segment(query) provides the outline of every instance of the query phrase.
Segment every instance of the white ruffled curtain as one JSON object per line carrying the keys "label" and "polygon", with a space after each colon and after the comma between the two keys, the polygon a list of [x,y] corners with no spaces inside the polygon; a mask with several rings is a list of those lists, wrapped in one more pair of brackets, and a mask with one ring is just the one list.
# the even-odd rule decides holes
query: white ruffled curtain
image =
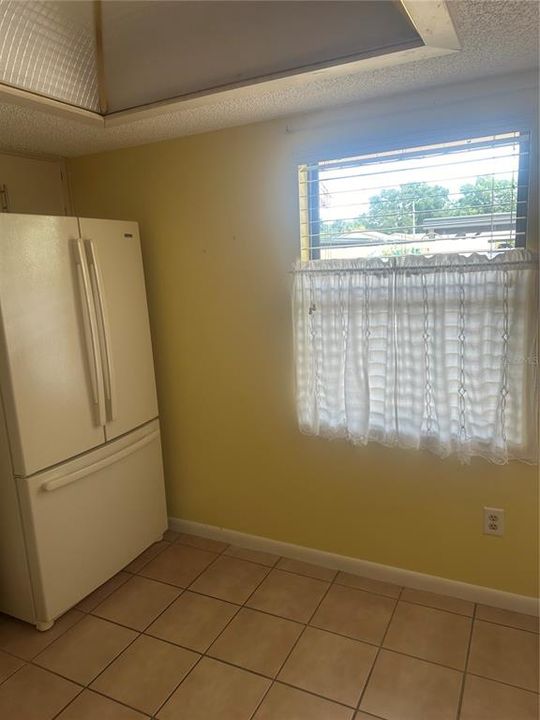
{"label": "white ruffled curtain", "polygon": [[293,303],[298,421],[302,432],[333,438],[342,437],[361,445],[373,440],[386,445],[428,449],[443,457],[455,452],[464,461],[477,454],[499,464],[514,459],[537,463],[537,276],[535,256],[523,249],[514,249],[489,258],[482,255],[447,255],[299,262],[295,269]]}

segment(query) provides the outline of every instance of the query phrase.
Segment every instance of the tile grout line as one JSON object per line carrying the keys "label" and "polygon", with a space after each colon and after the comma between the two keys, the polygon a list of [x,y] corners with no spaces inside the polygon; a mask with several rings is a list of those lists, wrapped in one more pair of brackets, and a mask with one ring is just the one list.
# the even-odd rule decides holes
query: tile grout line
{"label": "tile grout line", "polygon": [[[154,543],[132,560],[128,565],[123,568],[118,572],[126,572],[132,575],[136,575],[153,560],[163,553],[169,546],[174,544],[167,541],[162,538],[162,540],[159,540]],[[150,549],[154,545],[159,543],[160,541],[168,544],[160,550],[155,555],[144,562],[140,569],[134,572],[127,569],[135,560]]]}
{"label": "tile grout line", "polygon": [[[251,596],[261,585],[270,573],[272,568],[267,567],[267,571],[255,588],[246,599],[243,604],[228,603],[232,605],[237,605],[237,610],[220,632],[212,641],[208,647],[200,656],[198,660],[180,681],[166,698],[159,706],[152,716],[157,717],[159,713],[184,682],[195,669],[204,657],[208,657],[214,659],[207,655],[208,650],[225,631],[245,606],[245,604]],[[224,556],[225,551],[231,546],[229,545],[222,550],[222,551],[215,560],[196,577],[192,581],[185,590],[193,593],[194,591],[190,590],[191,587],[202,574],[220,557]],[[195,593],[205,597],[214,597],[205,595],[202,593]],[[212,598],[224,602],[230,602],[225,601],[220,598]],[[244,667],[242,670],[247,671]]]}
{"label": "tile grout line", "polygon": [[276,683],[279,675],[306,631],[309,624],[313,618],[332,587],[337,576],[337,571],[332,581],[330,581],[326,590],[321,597],[315,608],[309,617],[298,637],[284,659],[275,675],[271,680],[270,685],[251,715],[250,716],[249,720],[253,720],[273,687]]}
{"label": "tile grout line", "polygon": [[[153,582],[160,582],[165,585],[173,587],[180,592],[142,631],[96,615],[92,612],[117,591],[121,589],[126,583],[123,583],[106,596],[93,610],[86,612],[75,607],[76,611],[80,613],[81,617],[42,649],[32,659],[28,660],[20,657],[9,651],[1,649],[7,654],[23,662],[23,665],[12,673],[0,683],[3,684],[28,665],[36,667],[59,677],[64,678],[62,675],[39,665],[34,660],[47,649],[84,619],[84,617],[90,615],[119,626],[127,628],[137,633],[136,637],[117,655],[86,685],[80,683],[69,678],[65,679],[81,688],[80,692],[65,706],[54,716],[55,718],[74,702],[81,694],[86,689],[101,696],[109,699],[142,714],[147,717],[150,717],[137,708],[133,708],[125,703],[91,688],[89,685],[104,673],[110,665],[116,661],[142,634],[148,637],[156,637],[147,633],[148,628],[177,600],[187,591],[205,597],[209,597],[236,607],[236,611],[221,631],[213,640],[210,645],[204,653],[200,653],[200,657],[189,671],[158,709],[155,714],[156,715],[203,658],[207,657],[250,673],[270,680],[270,684],[266,692],[253,713],[256,713],[270,690],[276,682],[289,687],[295,688],[296,686],[276,679],[308,627],[315,627],[310,624],[318,609],[324,600],[333,585],[343,586],[361,592],[365,592],[369,594],[388,598],[389,596],[368,590],[345,585],[336,581],[340,571],[335,571],[333,579],[324,581],[329,583],[328,587],[307,622],[303,623],[295,620],[254,608],[248,608],[252,611],[258,612],[290,621],[295,622],[304,626],[297,639],[273,679],[265,675],[217,658],[213,658],[208,652],[212,646],[234,620],[242,609],[247,606],[247,604],[253,595],[267,578],[273,570],[277,569],[281,572],[317,580],[322,581],[320,578],[284,569],[278,567],[281,558],[278,557],[275,564],[271,566],[266,565],[252,561],[225,555],[226,551],[232,546],[227,544],[220,552],[215,553],[216,557],[195,577],[187,587],[182,587],[151,578],[147,578],[141,574],[148,564],[159,556],[172,545],[179,544],[197,550],[204,550],[188,543],[182,543],[177,538],[174,542],[164,541],[166,544],[155,556],[151,558],[136,572],[129,572],[124,569],[118,572],[125,572],[132,577],[140,576]],[[233,602],[195,591],[190,589],[192,584],[222,556],[258,565],[265,568],[268,571],[247,598],[241,605]],[[378,651],[356,707],[357,712],[368,685],[372,673],[399,602],[400,602],[404,588],[400,587],[397,598],[393,598],[396,602],[390,619],[381,641],[379,645],[355,638],[352,639],[370,645],[378,647]],[[458,711],[458,715],[461,711],[461,705],[463,697],[465,674],[468,667],[469,656],[472,642],[472,635],[475,622],[478,618],[476,616],[477,604],[474,605],[467,655],[460,696]],[[298,689],[325,700],[329,702],[333,702],[349,709],[352,707],[300,687]],[[518,630],[524,631],[530,634],[537,635],[536,632],[513,626],[486,620],[487,623]],[[535,692],[525,688],[496,680],[492,678],[485,678],[487,679],[513,688],[517,688],[527,692]],[[350,636],[344,635],[322,628],[325,632],[350,639]],[[446,668],[450,666],[448,666],[428,660],[424,658],[416,658]],[[465,617],[462,613],[458,613],[440,608],[432,608],[441,611],[459,615]],[[413,602],[412,604],[430,608],[433,606]],[[394,651],[403,656],[415,658],[416,656]],[[164,640],[169,644],[179,647],[185,647],[169,641]],[[198,653],[191,648],[184,648],[188,651]],[[163,638],[155,638],[163,641]],[[473,675],[478,675],[475,673],[469,673]],[[130,582],[128,578],[125,582]],[[478,677],[484,677],[479,674]],[[457,668],[449,668],[455,670]]]}
{"label": "tile grout line", "polygon": [[470,672],[470,671],[466,674],[468,675],[483,679],[506,687],[513,688],[519,690],[523,692],[530,693],[540,697],[540,691],[536,691],[526,687],[517,685],[513,685],[505,681],[482,675],[476,672]]}
{"label": "tile grout line", "polygon": [[[269,571],[273,570],[277,570],[299,577],[304,577],[322,582],[330,582],[339,586],[379,597],[383,597],[392,600],[397,600],[400,595],[402,590],[411,589],[404,586],[397,586],[400,592],[396,595],[385,594],[381,592],[370,590],[339,582],[335,579],[331,580],[324,580],[319,577],[299,573],[277,567],[277,565],[271,566],[251,560],[247,560],[242,558],[237,558],[233,556],[226,555],[225,550],[220,553],[223,557],[242,562],[246,562],[252,564],[265,568]],[[433,605],[429,605],[411,600],[407,599],[408,600],[403,599],[402,602],[416,606],[456,615],[460,617],[471,618],[473,614],[469,615],[464,613]],[[482,622],[488,622],[491,624],[507,627],[511,629],[521,630],[536,635],[540,634],[535,631],[495,622],[490,620],[482,620]],[[140,575],[143,577],[150,580],[174,587],[180,587],[172,583],[150,577],[145,575]],[[192,592],[210,597],[214,597],[216,596],[208,595],[199,591],[192,590]],[[131,573],[132,575],[141,574],[144,568],[140,568],[142,569],[136,573]],[[193,549],[200,549],[193,546],[184,545],[185,547],[189,547]],[[335,572],[339,575],[339,570]]]}
{"label": "tile grout line", "polygon": [[92,677],[88,683],[81,683],[42,666],[32,663],[35,666],[46,671],[51,672],[59,677],[63,678],[82,687],[80,692],[63,708],[61,712],[67,708],[78,697],[86,690],[90,690],[90,684],[96,679],[140,637],[141,633],[137,631],[133,631],[137,633],[135,638],[134,638],[117,654],[114,657],[95,677]]}
{"label": "tile grout line", "polygon": [[[461,617],[472,618],[472,614],[470,615],[459,611],[428,604],[409,599],[402,599],[400,596],[403,590],[415,590],[406,586],[396,586],[399,590],[398,595],[391,595],[376,590],[363,588],[337,581],[340,572],[346,571],[335,570],[335,575],[333,580],[327,580],[313,575],[309,575],[283,568],[278,567],[279,561],[283,559],[291,559],[284,556],[276,556],[276,561],[273,566],[255,560],[243,558],[238,558],[233,555],[227,555],[227,550],[236,546],[232,545],[228,545],[222,550],[218,552],[204,549],[194,545],[189,544],[179,539],[172,541],[163,540],[157,542],[166,542],[170,545],[175,545],[179,544],[192,549],[215,553],[222,556],[263,567],[271,570],[276,569],[293,575],[315,579],[320,581],[327,582],[351,589],[394,600],[400,599],[403,602],[410,604],[456,615]],[[482,618],[475,619],[492,624],[526,632],[536,635],[540,632],[530,629]],[[131,575],[136,575],[140,574],[145,566],[168,548],[163,548],[158,554],[145,563],[141,569],[135,573],[128,571],[124,568],[118,572],[125,572]],[[181,587],[171,583],[142,575],[147,579],[174,587]],[[92,614],[92,611],[78,610],[87,614]],[[479,604],[469,601],[464,602],[471,602],[474,608]],[[444,596],[453,599],[462,599],[452,596]],[[206,595],[198,591],[192,590],[198,594]],[[521,613],[516,614],[523,614],[527,617],[536,617]],[[110,594],[114,593],[119,588],[115,588]],[[324,568],[332,571],[332,568]],[[75,605],[73,609],[79,609]],[[360,575],[354,577],[365,577]],[[315,565],[315,567],[325,567]],[[386,582],[376,580],[376,582]],[[252,551],[255,552],[264,552],[262,551]]]}
{"label": "tile grout line", "polygon": [[[233,605],[238,605],[234,602],[196,591],[190,588],[202,574],[207,570],[221,557],[229,557],[233,559],[254,564],[268,569],[265,575],[243,603],[237,606],[237,610],[231,618],[210,644],[206,651],[202,653],[197,661],[155,712],[152,718],[156,717],[164,706],[187,678],[195,669],[204,657],[229,665],[245,672],[249,672],[260,677],[270,680],[270,684],[259,703],[250,717],[252,720],[268,694],[276,682],[301,691],[330,702],[333,702],[349,709],[353,709],[353,714],[357,714],[362,699],[365,692],[378,657],[399,602],[404,589],[404,587],[400,587],[398,596],[390,599],[395,599],[396,603],[388,624],[379,646],[370,643],[366,643],[378,648],[373,664],[363,689],[357,706],[354,708],[330,699],[316,693],[308,691],[278,680],[279,675],[290,656],[301,639],[323,601],[333,585],[337,585],[346,587],[363,592],[388,598],[388,595],[341,584],[336,582],[339,574],[338,570],[335,571],[333,579],[329,581],[329,585],[317,606],[304,626],[300,634],[284,660],[274,678],[270,678],[265,675],[224,660],[209,655],[208,652],[214,644],[225,631],[238,615],[242,609],[247,608],[253,611],[291,621],[292,619],[254,608],[249,608],[247,604],[251,598],[274,569],[278,569],[283,572],[302,577],[307,577],[311,579],[321,580],[321,578],[317,578],[310,575],[306,575],[278,567],[280,561],[282,557],[278,556],[276,562],[271,566],[251,560],[243,558],[236,558],[232,555],[225,555],[226,551],[233,546],[228,545],[218,553],[216,558],[194,578],[188,586],[181,589],[181,594],[166,607],[144,630],[139,633],[139,636],[143,634],[149,637],[154,637],[145,633],[153,622],[154,622],[186,591],[205,597],[209,597],[213,599]],[[460,613],[449,610],[444,610],[441,608],[432,608],[432,606],[412,602],[412,604],[458,615],[463,617],[467,617]],[[198,550],[203,550],[205,549],[182,542],[178,538],[169,544],[180,544]],[[330,631],[326,631],[341,637],[345,637],[350,639],[348,635],[343,635]],[[146,563],[135,575],[140,575],[141,571],[150,563]],[[431,662],[442,667],[449,667],[439,663],[435,663],[424,659],[425,662]],[[398,654],[419,659],[423,659],[398,652]],[[177,647],[183,647],[169,641],[165,641]],[[473,619],[476,611],[476,604],[474,604],[473,615]],[[164,548],[154,557],[158,557],[166,548]],[[156,582],[162,582],[151,578],[147,578]],[[471,638],[472,632],[474,621],[471,625]],[[189,651],[194,652],[191,648],[184,648]],[[161,637],[156,639],[164,640]],[[299,621],[292,620],[294,623]],[[178,587],[173,584],[172,587]],[[455,670],[457,668],[448,668]],[[168,585],[170,583],[162,583]],[[141,577],[146,577],[142,574]],[[153,557],[149,562],[154,559]]]}
{"label": "tile grout line", "polygon": [[395,604],[385,630],[381,638],[380,643],[371,667],[363,687],[360,693],[360,696],[356,705],[355,716],[360,710],[360,706],[370,682],[372,675],[380,654],[383,647],[383,644],[392,622],[403,593],[403,587],[401,587],[399,594],[395,601]]}
{"label": "tile grout line", "polygon": [[7,654],[11,657],[20,661],[23,663],[20,667],[18,667],[7,675],[6,677],[1,680],[0,681],[0,686],[15,675],[17,673],[25,667],[28,663],[20,658],[16,656],[6,653]]}
{"label": "tile grout line", "polygon": [[[250,611],[267,615],[304,626],[304,629],[311,628],[325,633],[331,635],[375,648],[381,648],[390,653],[415,660],[449,670],[457,672],[464,672],[458,668],[438,662],[390,648],[384,648],[372,642],[347,635],[345,635],[313,625],[307,625],[302,622],[281,616],[270,614],[264,611],[248,607],[245,608]],[[207,650],[204,654],[211,659],[242,669],[259,676],[269,678],[272,677],[258,671],[252,670],[236,664],[213,655],[209,655]],[[533,690],[517,685],[512,685],[506,682],[474,673],[468,673],[471,675],[500,684],[534,694],[538,694]],[[178,647],[191,652],[198,653],[200,652],[189,647],[158,636],[152,635],[145,631],[142,633],[147,637],[156,639],[173,646]],[[243,609],[243,606],[238,606],[238,610]],[[305,691],[317,694],[312,691]],[[216,637],[216,641],[221,633]],[[232,619],[239,613],[237,612]],[[286,684],[284,681],[278,681]]]}
{"label": "tile grout line", "polygon": [[468,641],[467,649],[463,671],[463,675],[458,700],[456,720],[459,720],[461,713],[468,667],[472,643],[472,639],[476,620],[477,604],[475,603],[473,610],[473,615],[471,620],[471,624]]}
{"label": "tile grout line", "polygon": [[[283,556],[276,556],[276,562],[272,566],[254,560],[242,558],[237,558],[232,555],[226,555],[226,551],[237,546],[229,544],[225,546],[222,550],[218,552],[214,550],[208,550],[186,542],[177,537],[176,539],[171,541],[163,539],[155,543],[163,542],[168,544],[169,546],[174,545],[180,545],[191,548],[191,549],[200,550],[217,554],[219,556],[229,557],[234,559],[268,568],[270,572],[273,569],[278,569],[283,572],[303,577],[307,577],[318,580],[328,582],[359,591],[395,600],[399,599],[407,603],[440,611],[458,615],[464,617],[472,617],[472,615],[468,615],[464,613],[446,608],[441,608],[440,606],[430,605],[409,599],[401,599],[402,590],[413,589],[406,586],[395,586],[399,588],[399,592],[397,596],[386,594],[373,590],[366,590],[366,589],[338,582],[337,579],[340,573],[345,571],[335,570],[335,574],[333,580],[330,581],[310,575],[304,574],[278,567],[280,560],[285,559],[290,559]],[[477,618],[476,619],[492,624],[526,632],[536,635],[540,634],[536,631],[525,628],[498,622],[492,620]],[[134,572],[126,570],[126,568],[122,568],[119,572],[124,572],[132,576],[140,575],[144,568],[151,562],[169,548],[163,547],[156,555],[145,562],[138,571]],[[182,587],[177,585],[145,576],[146,575],[141,575],[143,577],[147,579],[177,588]],[[76,606],[70,609],[86,614],[93,614],[93,610],[89,611],[85,611],[80,609]],[[104,598],[99,604],[103,602],[120,588],[115,588],[111,593]],[[473,612],[475,612],[478,603],[472,603],[474,608]],[[199,594],[204,595],[204,594],[194,590],[191,592],[196,592]],[[325,567],[323,566],[313,565],[316,567]],[[190,586],[181,589],[189,589]],[[448,596],[449,598],[453,598],[453,596]],[[215,559],[208,567],[218,558]],[[359,578],[364,576],[358,575]],[[182,533],[186,535],[190,533]],[[325,568],[330,570],[333,568]],[[207,596],[211,598],[215,596]],[[180,536],[181,533],[176,533]],[[253,551],[256,552],[263,552],[261,551]],[[386,582],[384,581],[376,581],[379,582]],[[14,655],[14,657],[20,657],[15,655]],[[224,602],[230,602],[229,600]],[[199,536],[194,536],[195,537],[201,537]]]}
{"label": "tile grout line", "polygon": [[[100,618],[92,613],[85,613],[81,611],[83,615],[87,617],[89,615],[100,619],[130,630],[137,633],[130,643],[123,648],[121,652],[114,656],[108,664],[94,677],[87,683],[82,685],[81,691],[66,705],[62,708],[58,714],[54,716],[53,720],[61,713],[65,710],[86,690],[93,692],[95,692],[103,697],[118,703],[138,712],[142,712],[141,711],[101,692],[100,691],[90,687],[92,683],[100,677],[120,656],[144,634],[144,630],[142,631],[108,620],[104,618]],[[129,573],[134,577],[140,576],[144,578],[144,576],[139,574],[151,561],[155,559],[171,546],[175,543],[163,540],[158,542],[165,542],[169,544],[165,547],[140,568],[140,570],[134,573]],[[156,620],[183,594],[186,589],[177,586],[173,586],[180,590],[179,595],[170,602],[148,625],[145,629],[146,629]],[[34,662],[35,658],[30,661],[30,664],[41,669],[52,673],[64,679],[81,686],[81,683],[41,666]],[[217,560],[221,553],[219,553],[209,564],[209,565],[200,572],[196,579],[209,567]],[[101,602],[104,602],[115,592],[125,585],[129,580],[124,583],[120,587],[116,589]],[[42,652],[49,647],[66,633],[62,633],[59,637],[52,641]],[[77,624],[82,621],[83,617],[79,621],[65,631],[66,632]],[[100,604],[93,609],[97,609],[101,603]],[[196,664],[200,661],[200,657]]]}
{"label": "tile grout line", "polygon": [[[26,664],[33,664],[33,660],[39,655],[47,649],[55,642],[84,619],[87,614],[82,611],[75,611],[80,613],[81,617],[75,621],[75,622],[63,631],[46,645],[37,653],[29,659],[18,655],[0,646],[1,651],[17,659],[22,661]],[[31,623],[27,623],[16,618],[11,618],[17,622],[21,622],[34,628],[36,627]],[[70,612],[75,610],[75,608],[71,608],[63,615],[59,616],[58,620],[66,615]],[[36,628],[36,632],[39,632]],[[42,635],[45,633],[39,633]]]}
{"label": "tile grout line", "polygon": [[70,700],[67,704],[60,709],[58,713],[54,714],[51,719],[51,720],[55,720],[76,700],[80,697],[85,690],[87,688],[81,687],[80,691],[77,693],[75,697]]}
{"label": "tile grout line", "polygon": [[[150,622],[144,630],[139,633],[139,638],[141,635],[145,635],[145,637],[154,637],[150,635],[147,635],[145,631],[155,622],[160,618],[163,613],[171,607],[173,603],[180,598],[199,577],[215,563],[224,553],[228,546],[223,548],[221,552],[217,553],[215,558],[204,568],[192,580],[187,587],[181,588],[180,594]],[[183,682],[191,673],[197,666],[201,661],[204,655],[198,652],[199,657],[193,665],[171,692],[152,714],[152,717],[157,716],[157,713],[159,713],[165,704]],[[183,544],[184,547],[188,547],[192,548],[194,547],[191,545],[184,544],[180,542],[178,537],[174,542],[170,543],[170,546],[177,544]],[[140,571],[136,574],[142,577],[146,576],[140,575]],[[180,647],[171,642],[170,644]],[[197,651],[189,650],[191,652],[195,652]],[[235,618],[237,613],[236,612],[234,616]],[[202,549],[200,548],[193,548],[195,549]],[[151,580],[153,578],[146,578]],[[159,580],[154,582],[160,582]],[[177,585],[172,587],[178,587]],[[160,638],[154,638],[158,640]],[[145,565],[141,570],[144,569]],[[94,680],[97,679],[98,675]],[[165,584],[169,583],[162,583]]]}
{"label": "tile grout line", "polygon": [[[409,602],[400,599],[399,594],[397,597],[381,596],[371,592],[357,588],[353,588],[348,586],[343,586],[336,582],[332,581],[325,581],[342,587],[346,587],[350,589],[379,597],[384,597],[389,600],[394,600],[397,604],[398,600],[406,604],[412,604],[418,607],[423,607],[427,609],[431,609],[457,616],[465,619],[472,620],[472,616],[463,615],[463,614],[441,609]],[[429,663],[440,667],[458,672],[463,672],[460,668],[442,663],[434,660],[390,648],[382,648],[389,652],[414,659]],[[349,639],[378,648],[381,646],[369,640],[359,638],[349,635],[337,632],[337,631],[309,624],[309,626],[339,637]],[[263,609],[247,606],[247,609],[270,616],[291,621],[303,625],[307,625],[307,623],[282,616]],[[485,679],[522,690],[535,693],[534,691],[519,685],[513,685],[507,682],[474,673],[469,673]],[[224,599],[189,589],[192,593],[230,604],[237,604]],[[309,576],[304,576],[323,582],[317,578],[313,578]],[[170,643],[165,638],[158,638]],[[190,650],[187,646],[180,646]],[[491,623],[499,626],[499,623]],[[519,628],[509,628],[519,630]],[[269,568],[265,566],[270,570],[275,568]],[[307,622],[311,623],[311,619]]]}
{"label": "tile grout line", "polygon": [[122,701],[104,694],[105,693],[85,685],[81,690],[67,705],[62,708],[58,714],[51,718],[51,720],[55,720],[65,711],[85,692],[93,693],[105,699],[142,715],[142,717],[149,720],[152,716],[141,710],[129,705]]}
{"label": "tile grout line", "polygon": [[[325,566],[298,560],[300,562],[333,571],[334,575],[333,580],[328,580],[314,575],[310,575],[285,568],[279,567],[280,560],[295,560],[297,559],[284,556],[275,556],[277,559],[273,566],[256,560],[245,558],[240,558],[233,555],[227,555],[227,550],[231,548],[236,548],[250,550],[250,548],[243,548],[230,544],[219,553],[224,556],[265,567],[278,570],[303,577],[307,577],[321,581],[334,583],[341,586],[395,600],[400,597],[402,590],[412,590],[416,591],[416,589],[406,585],[400,586],[391,582],[370,578],[348,571],[336,569]],[[367,589],[344,583],[336,580],[340,573],[344,573],[376,582],[389,585],[393,585],[400,590],[398,595],[392,595],[371,589]],[[410,599],[400,598],[402,602],[411,604],[457,615],[463,617],[471,618],[473,616],[460,611],[429,604]],[[540,631],[533,630],[487,619],[481,618],[476,618],[481,621],[527,632],[538,635]],[[481,604],[452,595],[443,595],[452,600],[456,600],[470,603],[474,607]],[[173,544],[183,544],[189,547],[197,549],[204,549],[196,546],[187,544],[178,539],[174,541],[164,541]],[[510,611],[523,616],[537,618],[538,616],[525,613],[520,613],[516,611]],[[264,553],[266,551],[254,550],[251,552],[260,552],[264,554],[272,555],[272,553]],[[430,593],[432,591],[419,591]],[[440,593],[431,593],[437,595]],[[186,532],[183,534],[191,534]]]}
{"label": "tile grout line", "polygon": [[[48,668],[45,668],[32,661],[25,661],[20,658],[13,656],[20,660],[24,661],[24,665],[9,676],[4,682],[21,670],[27,665],[32,665],[40,669],[50,673],[77,685],[78,685],[82,688],[81,693],[83,689],[88,689],[113,701],[125,705],[131,709],[141,712],[138,708],[132,708],[132,707],[110,696],[106,695],[100,691],[90,687],[89,685],[82,685],[80,683],[57,672]],[[167,643],[176,647],[180,647],[184,649],[189,652],[200,654],[199,652],[188,647],[180,645],[171,641],[161,638],[156,637],[149,634],[146,631],[153,621],[147,626],[147,628],[143,631],[139,631],[132,628],[126,628],[138,633],[138,637],[143,634],[147,637],[151,637],[156,639]],[[243,667],[235,664],[210,655],[208,655],[208,649],[205,653],[201,654],[199,661],[202,657],[204,655],[219,662],[229,665],[258,676],[263,677],[267,679],[272,679],[265,675],[249,669]],[[392,653],[415,659],[449,669],[454,670],[459,672],[460,671],[456,668],[444,665],[431,660],[427,660],[424,658],[419,658],[419,657],[398,651],[392,650],[388,650]],[[521,686],[512,685],[508,683],[474,673],[469,673],[471,674],[480,677],[489,681],[495,682],[509,687],[514,688],[521,690],[525,692],[530,692],[533,694],[537,694],[535,692]],[[256,610],[251,608],[247,608],[255,612],[259,612],[265,614],[271,615],[272,617],[276,617],[300,624],[304,625],[304,629],[298,639],[299,640],[305,630],[308,626],[298,621],[292,621],[288,618],[284,618],[281,616],[271,614],[261,610]],[[337,635],[337,636],[355,640],[357,642],[361,642],[370,645],[374,647],[380,647],[373,643],[367,642],[369,641],[360,640],[328,630],[322,629],[330,634]],[[302,688],[296,688],[298,689],[326,700],[332,702],[343,705],[343,706],[348,708],[352,707],[339,702],[318,694],[312,691],[306,690]],[[107,666],[94,678],[89,682],[93,682],[103,672],[107,669],[107,667],[120,657],[125,650],[130,646],[128,645],[119,655],[115,656]],[[227,624],[223,630],[219,633],[218,637],[234,619],[238,615],[239,611],[245,606],[237,605],[237,611],[235,614]],[[183,593],[188,588],[178,588],[182,591],[179,596],[172,601],[163,611],[161,611],[160,615],[167,610],[170,605],[176,601]],[[190,670],[185,677],[181,680],[179,684],[181,684],[186,678],[189,673],[194,669],[196,665],[200,661],[197,662]],[[216,599],[222,602],[225,602],[232,605],[236,605],[236,604],[221,600],[212,596],[202,596],[207,597],[211,597],[212,599]],[[113,621],[105,620],[107,622],[118,625],[122,627],[127,627]],[[287,685],[294,688],[297,686],[291,685],[282,681],[276,681],[284,685]],[[138,638],[134,638],[134,639],[130,645],[134,642]],[[325,594],[329,592],[330,588],[328,588]],[[211,644],[217,640],[217,636]],[[77,698],[73,698],[73,699],[69,704],[75,700]],[[263,578],[260,584],[264,581],[265,578]],[[320,602],[324,601],[324,596]],[[74,627],[77,623],[76,623],[70,627]],[[317,609],[317,607],[312,616],[314,615]],[[308,627],[316,627],[310,625]],[[281,673],[282,666],[279,671]],[[286,662],[287,658],[286,659],[284,662]],[[334,583],[330,583],[331,585]],[[155,619],[157,619],[158,615]]]}
{"label": "tile grout line", "polygon": [[520,627],[516,627],[516,626],[499,623],[474,616],[477,623],[484,623],[490,625],[494,625],[498,627],[503,627],[510,630],[515,630],[513,631],[528,633],[529,635],[533,635],[539,637],[539,633],[535,631]]}

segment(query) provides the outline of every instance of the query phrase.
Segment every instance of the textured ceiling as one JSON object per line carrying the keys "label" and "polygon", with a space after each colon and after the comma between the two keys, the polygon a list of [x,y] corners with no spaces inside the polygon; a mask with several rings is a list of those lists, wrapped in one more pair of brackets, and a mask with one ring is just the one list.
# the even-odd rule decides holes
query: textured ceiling
{"label": "textured ceiling", "polygon": [[311,111],[418,89],[520,71],[538,67],[539,5],[525,0],[505,1],[451,0],[448,4],[463,49],[459,53],[372,71],[365,71],[337,78],[313,78],[295,86],[280,90],[257,91],[239,101],[217,97],[201,107],[173,111],[124,125],[102,129],[26,107],[8,103],[0,103],[0,148],[16,152],[73,156],[144,143]]}

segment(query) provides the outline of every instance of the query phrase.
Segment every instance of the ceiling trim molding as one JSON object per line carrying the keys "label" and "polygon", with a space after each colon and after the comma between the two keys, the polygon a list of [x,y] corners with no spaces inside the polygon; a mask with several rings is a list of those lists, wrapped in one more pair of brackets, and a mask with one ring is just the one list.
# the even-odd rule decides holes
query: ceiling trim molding
{"label": "ceiling trim molding", "polygon": [[400,0],[403,7],[411,22],[427,47],[442,49],[456,52],[461,50],[461,45],[447,7],[447,3],[443,0],[438,0],[434,2],[426,2],[426,0]]}
{"label": "ceiling trim molding", "polygon": [[[102,66],[100,71],[98,46],[98,61],[101,114],[80,108],[41,95],[0,83],[0,98],[22,105],[29,105],[58,115],[69,116],[74,120],[105,128],[123,125],[181,110],[190,110],[224,100],[241,101],[245,98],[275,90],[280,90],[304,84],[311,79],[322,77],[340,77],[364,71],[370,71],[458,52],[462,49],[446,4],[445,0],[397,0],[420,36],[420,40],[378,49],[368,52],[287,71],[279,74],[250,79],[242,82],[169,99],[113,113],[106,114],[105,76]],[[99,11],[99,0],[94,0],[95,19],[97,24]]]}
{"label": "ceiling trim molding", "polygon": [[100,114],[104,116],[107,114],[108,105],[105,68],[104,62],[103,43],[102,8],[101,0],[94,0],[93,5],[94,30],[95,34],[96,59],[97,79]]}
{"label": "ceiling trim molding", "polygon": [[70,118],[86,124],[90,124],[96,126],[104,127],[104,117],[98,113],[65,103],[61,101],[14,87],[0,82],[0,100],[4,100],[22,106],[29,106],[53,114]]}
{"label": "ceiling trim molding", "polygon": [[266,75],[259,78],[251,78],[245,81],[202,91],[108,114],[105,118],[105,126],[115,126],[175,111],[200,107],[224,100],[235,100],[240,101],[244,98],[266,93],[273,90],[280,90],[304,84],[311,79],[316,78],[342,77],[359,71],[373,69],[399,63],[398,59],[407,56],[412,60],[424,55],[425,47],[413,41],[384,48],[357,55],[352,59],[341,59],[301,68],[296,68],[293,74],[289,71],[273,75]]}

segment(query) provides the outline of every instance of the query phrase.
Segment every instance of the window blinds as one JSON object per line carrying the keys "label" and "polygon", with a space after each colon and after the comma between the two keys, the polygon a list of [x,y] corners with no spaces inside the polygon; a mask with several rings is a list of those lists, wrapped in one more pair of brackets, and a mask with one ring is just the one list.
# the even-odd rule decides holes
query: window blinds
{"label": "window blinds", "polygon": [[303,259],[332,259],[381,255],[424,254],[455,252],[491,252],[526,245],[529,160],[529,139],[527,133],[515,131],[500,134],[322,162],[299,166],[299,182]]}

